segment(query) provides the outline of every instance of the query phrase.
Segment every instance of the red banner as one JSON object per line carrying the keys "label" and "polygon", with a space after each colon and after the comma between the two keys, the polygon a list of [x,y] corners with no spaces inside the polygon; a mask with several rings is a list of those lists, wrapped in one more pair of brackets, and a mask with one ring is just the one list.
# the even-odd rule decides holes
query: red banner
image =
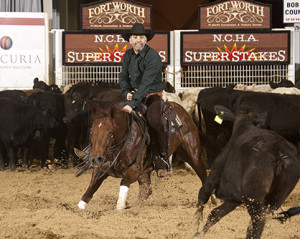
{"label": "red banner", "polygon": [[271,4],[264,4],[257,2],[249,0],[222,0],[206,5],[202,5],[198,7],[199,22],[199,29],[271,29]]}
{"label": "red banner", "polygon": [[[131,48],[131,44],[123,39],[120,33],[92,33],[76,32],[78,33],[70,32],[64,32],[63,36],[64,48],[63,61],[64,65],[117,65],[122,63],[125,51]],[[151,41],[147,42],[148,45],[157,51],[161,58],[164,64],[169,64],[169,32],[156,32],[155,35]]]}
{"label": "red banner", "polygon": [[216,64],[220,63],[243,64],[258,64],[269,63],[289,64],[290,60],[290,31],[255,32],[229,32],[224,31],[220,32],[211,33],[195,32],[181,32],[181,64]]}
{"label": "red banner", "polygon": [[152,6],[128,0],[103,0],[105,1],[100,1],[89,4],[81,5],[81,30],[110,30],[114,29],[118,30],[131,29],[134,23],[142,23],[145,29],[152,29]]}

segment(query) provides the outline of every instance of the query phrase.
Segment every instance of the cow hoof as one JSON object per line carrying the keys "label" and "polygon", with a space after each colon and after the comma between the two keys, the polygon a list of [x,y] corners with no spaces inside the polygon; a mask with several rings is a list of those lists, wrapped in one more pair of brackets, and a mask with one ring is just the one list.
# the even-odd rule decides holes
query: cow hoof
{"label": "cow hoof", "polygon": [[157,172],[157,176],[159,177],[163,177],[167,176],[168,172],[166,169],[159,169]]}
{"label": "cow hoof", "polygon": [[201,232],[196,232],[194,236],[192,237],[195,238],[203,238],[204,236],[202,232],[200,233]]}
{"label": "cow hoof", "polygon": [[86,206],[87,203],[81,200],[78,204],[79,205],[77,205],[79,210],[84,210]]}
{"label": "cow hoof", "polygon": [[217,203],[217,199],[215,194],[212,194],[211,197],[211,202],[215,205],[219,204]]}

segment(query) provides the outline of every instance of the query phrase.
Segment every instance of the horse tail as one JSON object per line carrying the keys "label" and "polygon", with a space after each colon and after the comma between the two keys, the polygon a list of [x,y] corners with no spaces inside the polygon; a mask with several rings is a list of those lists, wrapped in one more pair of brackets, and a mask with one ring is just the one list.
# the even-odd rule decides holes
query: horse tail
{"label": "horse tail", "polygon": [[300,214],[300,206],[296,206],[291,208],[286,211],[284,211],[278,214],[278,216],[272,219],[276,219],[278,220],[282,223],[286,222],[287,219],[298,214]]}

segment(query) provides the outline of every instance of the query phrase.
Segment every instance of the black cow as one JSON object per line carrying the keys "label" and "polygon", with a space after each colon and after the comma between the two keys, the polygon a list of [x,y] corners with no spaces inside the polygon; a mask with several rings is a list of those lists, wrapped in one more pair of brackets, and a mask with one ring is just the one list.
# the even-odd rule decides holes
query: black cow
{"label": "black cow", "polygon": [[4,170],[6,162],[7,163],[9,163],[7,157],[6,151],[4,146],[2,142],[0,140],[0,170]]}
{"label": "black cow", "polygon": [[0,100],[10,100],[15,102],[24,103],[26,102],[27,98],[27,96],[25,92],[21,90],[3,90],[5,91],[0,91]]}
{"label": "black cow", "polygon": [[165,82],[163,82],[164,87],[164,91],[171,93],[175,93],[175,89],[173,85],[172,85],[167,81]]}
{"label": "black cow", "polygon": [[279,87],[295,87],[294,83],[291,81],[286,79],[282,79],[279,83],[275,83],[272,81],[269,82],[270,87],[273,89],[275,89]]}
{"label": "black cow", "polygon": [[[30,146],[31,141],[37,129],[38,130],[48,128],[52,128],[57,126],[57,122],[53,116],[47,111],[40,111],[35,107],[31,105],[23,103],[17,103],[12,101],[6,100],[0,100],[0,139],[7,153],[9,160],[9,166],[12,171],[16,171],[17,150],[23,146],[28,149]],[[4,163],[0,161],[0,165],[4,165]]]}
{"label": "black cow", "polygon": [[35,78],[33,82],[34,83],[33,88],[34,89],[40,89],[45,91],[49,91],[57,93],[62,93],[62,92],[56,84],[53,84],[49,85],[42,81],[38,81],[40,80],[37,78]]}
{"label": "black cow", "polygon": [[242,91],[234,90],[231,88],[213,87],[215,88],[207,88],[200,91],[198,95],[197,104],[199,115],[199,123],[198,127],[202,144],[206,151],[208,168],[210,167],[213,161],[228,141],[231,135],[233,123],[229,121],[226,121],[222,124],[218,124],[214,119],[216,115],[214,109],[214,105],[222,105],[230,109],[233,109],[233,104],[236,98]]}
{"label": "black cow", "polygon": [[71,87],[65,94],[64,98],[65,112],[64,122],[69,124],[72,120],[76,120],[76,117],[85,113],[88,113],[90,109],[90,104],[89,102],[95,99],[97,95],[101,90],[101,88],[92,84],[83,82],[79,82]]}
{"label": "black cow", "polygon": [[88,145],[89,141],[89,131],[90,125],[89,114],[93,103],[98,100],[107,100],[113,97],[120,95],[120,88],[119,84],[115,83],[97,82],[96,84],[83,82],[79,82],[71,87],[65,94],[64,98],[65,112],[64,122],[67,123],[68,130],[67,141],[67,154],[69,158],[68,161],[69,166],[76,164],[76,158],[74,152],[74,148],[82,149]]}
{"label": "black cow", "polygon": [[299,132],[300,124],[300,95],[275,94],[269,93],[252,92],[248,92],[239,95],[236,99],[234,103],[233,108],[234,112],[249,112],[253,111],[258,112],[267,112],[266,125],[267,129],[273,130],[284,137],[291,142],[298,148],[298,152],[300,152],[300,130]]}
{"label": "black cow", "polygon": [[97,93],[101,91],[101,88],[90,83],[80,82],[71,87],[65,94],[64,97],[65,115],[63,119],[66,124],[68,128],[67,143],[67,157],[68,155],[67,166],[72,168],[76,163],[77,157],[75,156],[74,149],[75,148],[83,149],[89,142],[89,117],[88,113],[90,110],[91,104],[89,103],[97,97]]}
{"label": "black cow", "polygon": [[230,111],[221,106],[216,106],[216,112],[220,118],[234,121],[233,131],[229,141],[218,156],[213,163],[210,174],[207,180],[199,191],[198,200],[199,208],[195,214],[199,221],[203,216],[203,208],[205,204],[214,190],[217,198],[223,199],[224,203],[211,211],[202,232],[204,234],[223,217],[232,211],[238,206],[245,203],[251,218],[250,224],[247,230],[247,238],[260,238],[264,229],[266,212],[272,212],[280,207],[284,201],[295,187],[300,177],[300,158],[294,145],[275,132],[260,128],[265,125],[266,113],[262,114],[256,113],[239,114],[236,118]]}
{"label": "black cow", "polygon": [[200,91],[197,102],[198,108],[202,115],[201,125],[199,124],[199,129],[202,141],[207,151],[208,162],[211,163],[228,141],[232,131],[232,122],[226,122],[219,124],[214,121],[215,113],[213,109],[214,105],[222,105],[235,112],[249,112],[253,111],[258,112],[267,112],[267,117],[266,126],[267,128],[275,131],[286,138],[298,147],[300,153],[300,130],[300,113],[300,96],[294,95],[267,93],[258,92],[242,91],[218,87],[210,88]]}
{"label": "black cow", "polygon": [[[85,114],[89,113],[94,100],[97,100],[97,95],[104,92],[113,90],[115,91],[120,89],[119,84],[113,83],[99,82],[95,84],[84,82],[79,82],[71,87],[65,94],[64,100],[65,108],[65,113],[64,122],[68,123],[75,119],[79,115]],[[108,100],[103,98],[103,94],[100,98],[100,100]],[[110,97],[109,92],[106,97]]]}
{"label": "black cow", "polygon": [[39,151],[38,156],[40,158],[42,167],[46,166],[45,165],[46,159],[48,159],[50,155],[49,152],[50,147],[49,146],[51,138],[55,140],[54,147],[54,158],[61,160],[63,160],[66,149],[66,145],[67,127],[65,123],[63,122],[63,118],[65,113],[64,106],[64,97],[62,94],[51,92],[36,92],[38,93],[31,94],[28,98],[28,103],[36,107],[42,111],[46,111],[50,112],[53,117],[55,118],[58,123],[57,127],[49,129],[50,128],[45,128],[40,130],[39,144],[38,151]]}

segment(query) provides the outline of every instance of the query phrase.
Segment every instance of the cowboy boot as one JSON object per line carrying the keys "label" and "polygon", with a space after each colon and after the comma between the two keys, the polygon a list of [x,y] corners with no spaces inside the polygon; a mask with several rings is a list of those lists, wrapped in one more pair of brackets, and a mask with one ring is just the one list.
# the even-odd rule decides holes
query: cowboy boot
{"label": "cowboy boot", "polygon": [[153,158],[154,168],[157,173],[158,178],[159,177],[163,177],[167,176],[168,172],[168,165],[167,167],[168,161],[166,161],[160,156],[154,156]]}
{"label": "cowboy boot", "polygon": [[162,132],[162,133],[159,138],[160,147],[161,149],[160,156],[155,156],[153,159],[154,164],[154,168],[157,173],[158,178],[159,177],[163,177],[166,176],[170,168],[169,164],[169,160],[168,156],[169,152],[169,135],[166,133],[168,132]]}

